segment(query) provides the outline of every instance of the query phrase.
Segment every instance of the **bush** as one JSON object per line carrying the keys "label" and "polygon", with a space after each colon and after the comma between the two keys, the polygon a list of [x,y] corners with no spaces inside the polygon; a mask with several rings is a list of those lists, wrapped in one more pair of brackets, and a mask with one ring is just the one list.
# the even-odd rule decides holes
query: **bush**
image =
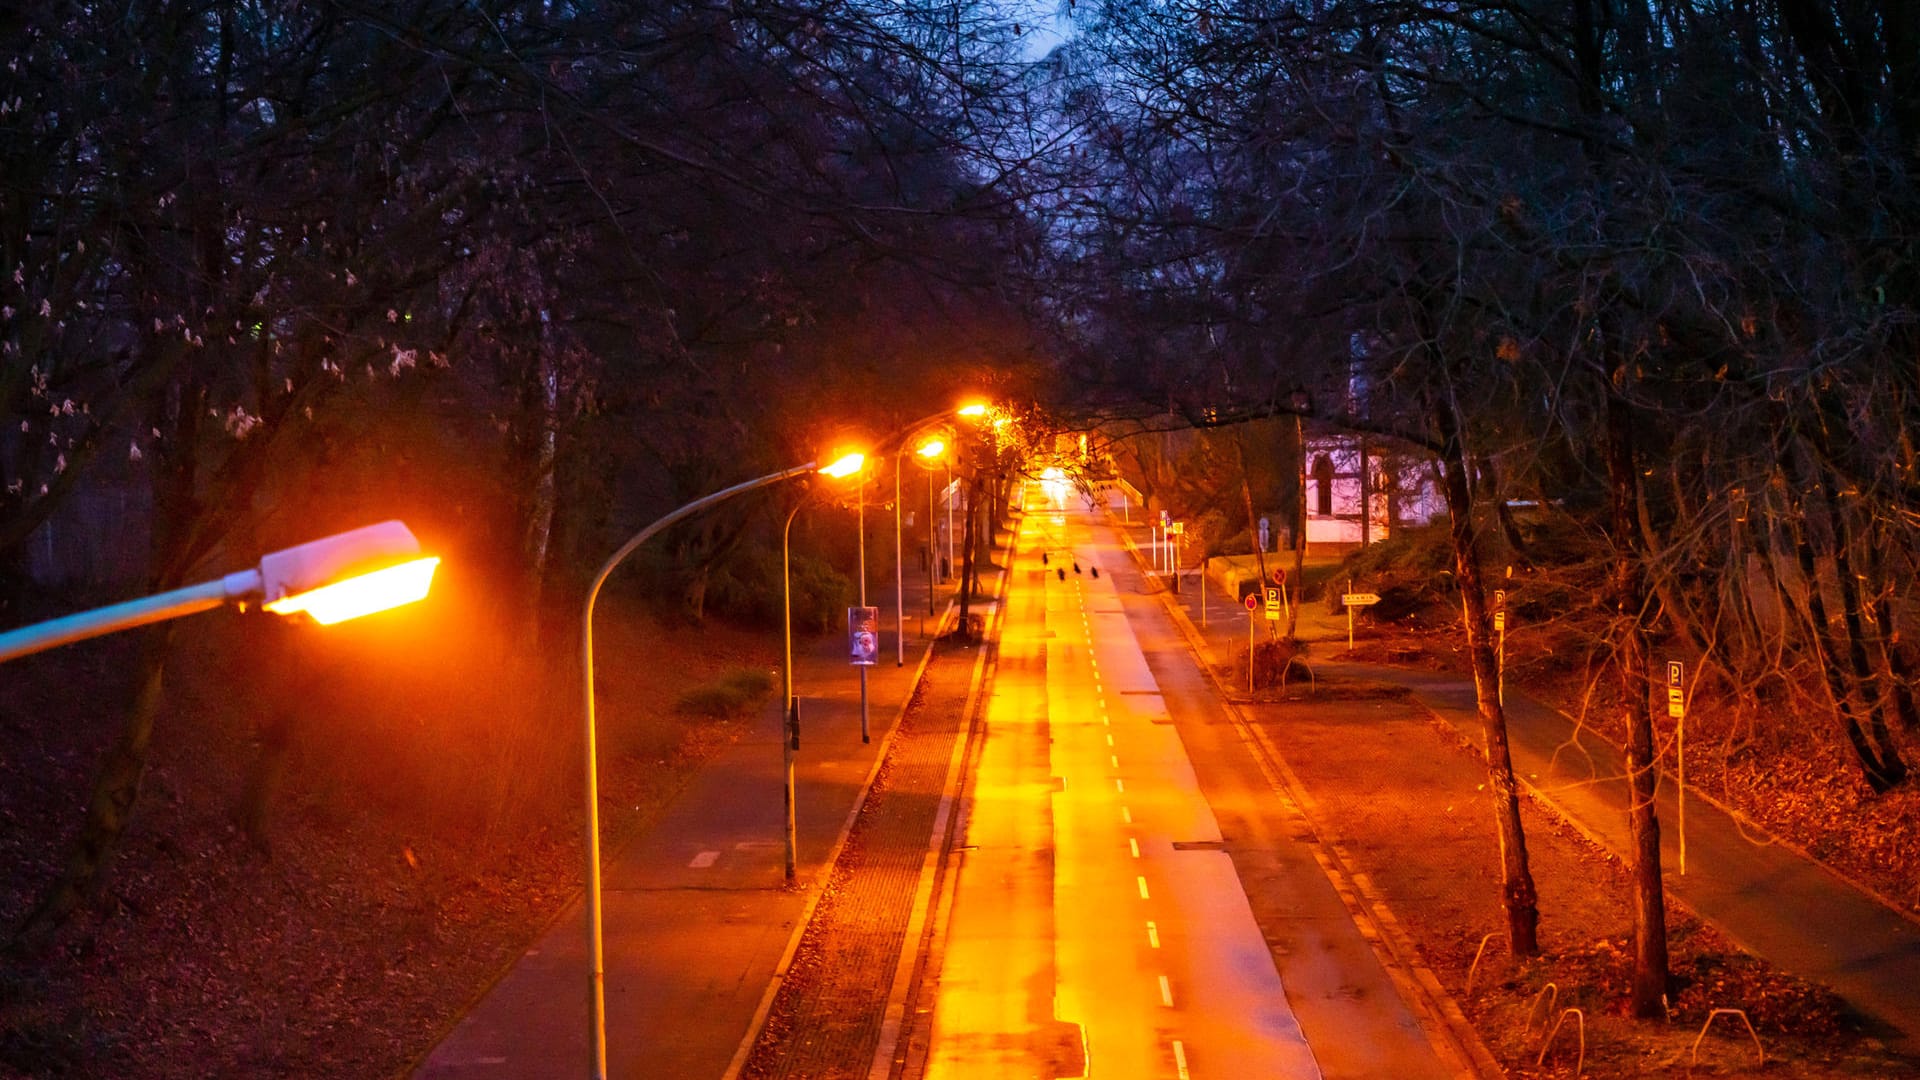
{"label": "bush", "polygon": [[[1271,689],[1281,687],[1288,678],[1299,679],[1306,675],[1305,670],[1297,667],[1289,674],[1286,669],[1290,660],[1303,657],[1306,652],[1306,644],[1289,637],[1257,641],[1254,652],[1257,662],[1254,674],[1255,689]],[[1247,684],[1248,651],[1242,649],[1237,652],[1234,668],[1235,686],[1244,688]]]}
{"label": "bush", "polygon": [[680,713],[714,719],[732,718],[743,714],[765,697],[772,689],[773,680],[770,674],[758,668],[733,668],[712,682],[685,691],[675,700],[674,709]]}

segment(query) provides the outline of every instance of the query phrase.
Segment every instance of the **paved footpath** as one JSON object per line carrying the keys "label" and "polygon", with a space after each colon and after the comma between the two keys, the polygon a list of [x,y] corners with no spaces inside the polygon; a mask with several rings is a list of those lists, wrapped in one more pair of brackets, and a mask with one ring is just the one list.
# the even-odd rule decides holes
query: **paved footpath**
{"label": "paved footpath", "polygon": [[[1796,975],[1828,986],[1867,1016],[1870,1033],[1907,1053],[1920,1049],[1920,923],[1696,793],[1688,794],[1685,810],[1687,873],[1679,873],[1679,809],[1675,786],[1668,777],[1657,797],[1667,891],[1747,950]],[[1581,731],[1567,715],[1509,687],[1505,703],[1517,775],[1586,836],[1621,858],[1629,850],[1626,813],[1628,793],[1621,750],[1593,731]],[[1478,746],[1484,743],[1471,680],[1455,674],[1364,664],[1315,661],[1317,672],[1362,675],[1408,688],[1419,701]],[[1246,615],[1216,590],[1211,594],[1205,640],[1215,662],[1244,647]],[[1322,642],[1320,653],[1343,652],[1344,620],[1321,616],[1323,603],[1303,608],[1302,639]],[[1200,619],[1198,592],[1191,576],[1176,601],[1198,630]],[[1135,543],[1146,544],[1145,527],[1132,528]]]}
{"label": "paved footpath", "polygon": [[[802,743],[796,762],[797,886],[787,886],[782,871],[782,770],[777,703],[771,703],[753,728],[706,765],[649,831],[608,858],[603,874],[609,1076],[711,1080],[736,1072],[777,979],[785,970],[800,927],[824,891],[826,872],[918,678],[935,620],[920,621],[927,604],[925,580],[916,587],[909,572],[906,599],[908,641],[905,666],[894,664],[891,583],[869,578],[869,597],[883,613],[882,664],[869,670],[871,744],[859,740],[859,683],[837,637],[796,644],[795,682],[802,713]],[[438,1045],[412,1074],[419,1080],[572,1080],[588,1073],[587,968],[583,909],[576,899]]]}

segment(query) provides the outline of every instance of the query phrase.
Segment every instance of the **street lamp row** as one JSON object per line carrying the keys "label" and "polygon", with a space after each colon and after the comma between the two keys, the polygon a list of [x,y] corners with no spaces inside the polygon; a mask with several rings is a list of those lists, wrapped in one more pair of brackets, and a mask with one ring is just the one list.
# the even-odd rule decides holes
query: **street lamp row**
{"label": "street lamp row", "polygon": [[[401,521],[387,521],[269,554],[257,566],[193,586],[0,633],[0,662],[73,642],[233,604],[254,604],[284,616],[305,615],[326,626],[424,599],[441,559],[422,555],[418,541]],[[597,598],[611,572],[646,540],[684,518],[734,496],[813,472],[840,480],[864,471],[867,457],[850,452],[823,466],[818,460],[737,484],[686,504],[639,531],[609,557],[592,580],[583,604],[581,650],[586,825],[586,916],[591,969],[589,977],[591,1068],[596,1079],[606,1077],[605,978],[599,826],[592,618]],[[986,404],[973,403],[948,412],[934,413],[900,429],[880,445],[898,444],[895,453],[897,663],[904,665],[904,603],[899,466],[914,433],[949,415],[975,419],[990,414]],[[793,716],[789,533],[797,505],[783,528],[783,638],[785,645],[785,710]],[[792,745],[793,731],[783,731],[786,796],[785,871],[790,881],[796,872]],[[929,469],[946,459],[948,441],[933,435],[913,446],[916,459]],[[868,737],[866,668],[861,669],[861,725],[863,741]],[[860,603],[865,604],[864,527],[861,525]],[[929,530],[932,524],[932,480],[929,474]]]}

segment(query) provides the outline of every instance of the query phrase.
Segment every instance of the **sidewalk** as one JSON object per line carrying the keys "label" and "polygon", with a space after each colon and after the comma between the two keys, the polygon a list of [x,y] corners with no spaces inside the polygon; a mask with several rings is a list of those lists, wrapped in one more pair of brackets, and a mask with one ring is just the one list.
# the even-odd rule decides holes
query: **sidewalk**
{"label": "sidewalk", "polygon": [[[736,1069],[809,914],[827,889],[826,874],[918,681],[937,620],[926,619],[927,585],[909,568],[906,587],[906,663],[895,666],[891,583],[869,578],[869,600],[882,608],[881,664],[869,670],[870,744],[859,740],[859,681],[837,636],[796,643],[794,691],[801,700],[802,736],[796,759],[797,885],[789,888],[782,873],[782,759],[778,702],[770,702],[750,731],[707,763],[651,830],[608,858],[603,874],[608,1064],[609,1076],[719,1078]],[[417,1080],[571,1080],[588,1072],[587,962],[582,904],[577,898],[416,1069]],[[953,590],[942,585],[935,598],[943,610]]]}
{"label": "sidewalk", "polygon": [[[1679,873],[1679,809],[1672,783],[1663,783],[1657,798],[1666,890],[1750,952],[1793,974],[1825,984],[1876,1023],[1868,1032],[1908,1052],[1920,1045],[1920,925],[1814,861],[1790,849],[1706,799],[1690,793],[1686,803],[1687,874]],[[1516,774],[1531,790],[1592,840],[1621,858],[1629,849],[1623,755],[1592,731],[1580,732],[1565,714],[1508,687],[1506,712]],[[1318,673],[1360,675],[1408,688],[1419,701],[1477,746],[1484,744],[1471,681],[1467,676],[1370,664],[1314,661]],[[1244,646],[1246,614],[1216,591],[1208,600],[1209,625],[1202,631],[1195,578],[1189,577],[1176,601],[1206,641],[1210,663],[1220,663]],[[1331,654],[1344,650],[1345,622],[1318,603],[1303,608],[1299,635]],[[1135,525],[1129,532],[1136,544],[1144,544],[1147,530]]]}

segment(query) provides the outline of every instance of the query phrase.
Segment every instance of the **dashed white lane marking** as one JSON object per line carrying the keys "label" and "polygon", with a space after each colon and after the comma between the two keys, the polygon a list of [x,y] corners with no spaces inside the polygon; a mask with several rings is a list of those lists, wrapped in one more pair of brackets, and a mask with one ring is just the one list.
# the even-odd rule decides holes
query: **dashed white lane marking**
{"label": "dashed white lane marking", "polygon": [[1148,885],[1144,876],[1137,876],[1137,883],[1139,894],[1142,899],[1150,899]]}
{"label": "dashed white lane marking", "polygon": [[1120,778],[1115,778],[1116,790],[1120,792],[1124,792],[1124,781]]}
{"label": "dashed white lane marking", "polygon": [[480,1065],[503,1065],[507,1063],[508,1059],[504,1056],[487,1056],[475,1059],[475,1064]]}
{"label": "dashed white lane marking", "polygon": [[1151,947],[1155,949],[1161,948],[1157,929],[1157,925],[1153,920],[1146,923],[1148,939]]}
{"label": "dashed white lane marking", "polygon": [[721,853],[717,851],[702,851],[695,855],[688,865],[692,868],[708,868],[715,864]]}
{"label": "dashed white lane marking", "polygon": [[1140,850],[1137,839],[1130,837],[1129,840],[1130,851],[1133,858],[1140,859]]}
{"label": "dashed white lane marking", "polygon": [[1114,745],[1114,740],[1110,732],[1106,736],[1106,742],[1110,747]]}
{"label": "dashed white lane marking", "polygon": [[1178,1080],[1191,1080],[1187,1064],[1182,1041],[1173,1039],[1172,1043],[1177,1069]]}
{"label": "dashed white lane marking", "polygon": [[1172,994],[1168,977],[1164,974],[1159,976],[1159,984],[1163,1005],[1169,1007],[1173,1007],[1173,1001]]}
{"label": "dashed white lane marking", "polygon": [[1117,758],[1117,755],[1110,755],[1111,768],[1112,767],[1117,769],[1119,766]]}
{"label": "dashed white lane marking", "polygon": [[1124,822],[1131,824],[1133,820],[1129,807],[1121,806],[1121,812]]}

